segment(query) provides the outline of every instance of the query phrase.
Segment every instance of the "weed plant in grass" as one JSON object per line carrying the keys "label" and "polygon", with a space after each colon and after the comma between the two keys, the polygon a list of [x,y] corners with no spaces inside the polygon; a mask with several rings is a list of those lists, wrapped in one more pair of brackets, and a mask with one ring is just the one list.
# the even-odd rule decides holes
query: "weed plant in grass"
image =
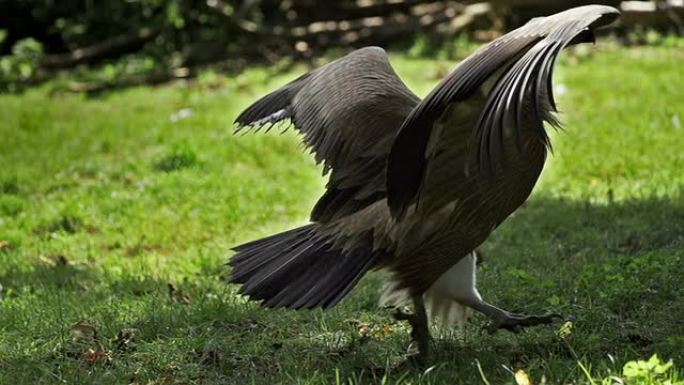
{"label": "weed plant in grass", "polygon": [[[684,272],[684,79],[682,50],[660,47],[627,49],[612,47],[566,54],[554,81],[567,130],[553,135],[555,151],[531,200],[494,233],[483,247],[486,259],[481,272],[481,289],[489,300],[510,309],[533,312],[555,311],[573,317],[563,327],[541,327],[521,335],[481,333],[485,320],[476,315],[466,331],[435,331],[433,367],[425,371],[400,366],[408,340],[406,327],[376,305],[384,274],[371,273],[340,306],[325,312],[268,311],[246,301],[222,281],[230,246],[304,223],[325,181],[294,133],[236,137],[231,134],[231,121],[249,102],[300,74],[302,69],[275,76],[264,69],[253,69],[233,79],[212,79],[220,85],[201,83],[130,89],[93,98],[51,91],[51,84],[16,95],[0,95],[3,117],[0,121],[0,276],[0,384],[330,384],[479,384],[511,384],[527,375],[533,383],[562,384],[660,384],[681,382],[684,359],[684,290],[680,282]],[[392,55],[393,64],[412,89],[424,95],[454,64]]]}

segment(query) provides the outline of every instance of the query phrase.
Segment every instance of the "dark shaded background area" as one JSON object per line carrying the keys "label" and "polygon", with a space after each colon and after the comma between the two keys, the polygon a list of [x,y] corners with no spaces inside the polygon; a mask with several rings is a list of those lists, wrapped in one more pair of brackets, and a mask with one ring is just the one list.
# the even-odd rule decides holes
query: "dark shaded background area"
{"label": "dark shaded background area", "polygon": [[[370,45],[405,48],[421,37],[427,47],[441,47],[458,35],[479,41],[488,41],[536,16],[549,14],[597,0],[525,0],[477,2],[473,1],[395,0],[350,0],[328,1],[304,0],[138,0],[116,1],[72,0],[0,0],[0,53],[5,56],[0,63],[0,90],[17,89],[17,85],[34,83],[53,77],[56,71],[123,59],[126,69],[111,70],[109,82],[152,83],[192,76],[198,66],[216,65],[223,71],[237,72],[253,62],[277,63],[282,58],[309,59],[319,56],[329,49]],[[604,0],[599,2],[622,8],[624,15],[617,31],[625,41],[638,43],[643,30],[651,29],[667,33],[681,33],[684,19],[684,4],[683,0],[635,1]],[[136,75],[131,79],[121,75]]]}

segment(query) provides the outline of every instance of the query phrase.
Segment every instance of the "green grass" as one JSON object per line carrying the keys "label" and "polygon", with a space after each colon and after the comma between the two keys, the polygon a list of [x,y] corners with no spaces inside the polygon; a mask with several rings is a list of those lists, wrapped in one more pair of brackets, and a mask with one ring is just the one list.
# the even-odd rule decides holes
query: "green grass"
{"label": "green grass", "polygon": [[[407,329],[376,305],[383,274],[370,274],[341,305],[328,311],[293,312],[264,310],[236,295],[236,288],[222,283],[229,246],[303,223],[325,182],[294,134],[231,136],[231,123],[237,113],[257,97],[301,73],[303,69],[275,77],[259,68],[234,78],[160,87],[131,89],[90,99],[43,86],[20,95],[0,95],[0,285],[0,384],[234,384],[338,383],[369,384],[516,383],[512,373],[522,368],[536,384],[611,383],[610,376],[626,378],[629,384],[655,384],[683,377],[684,351],[684,79],[682,50],[661,48],[617,49],[603,46],[565,56],[555,81],[566,92],[559,96],[566,131],[554,134],[555,151],[531,200],[487,240],[480,287],[486,299],[509,309],[533,312],[556,311],[573,317],[571,327],[542,327],[520,335],[480,333],[486,320],[476,315],[465,335],[447,331],[437,333],[431,371],[400,367],[408,340]],[[452,64],[394,55],[393,63],[412,88],[424,95]],[[623,364],[652,356],[674,359],[675,370],[655,361]],[[372,330],[367,338],[358,337],[365,324]]]}

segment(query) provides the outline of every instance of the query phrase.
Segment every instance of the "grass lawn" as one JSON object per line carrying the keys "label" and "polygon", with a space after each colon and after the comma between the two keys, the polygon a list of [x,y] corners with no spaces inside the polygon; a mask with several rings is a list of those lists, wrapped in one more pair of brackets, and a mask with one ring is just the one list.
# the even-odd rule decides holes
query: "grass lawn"
{"label": "grass lawn", "polygon": [[[229,80],[207,74],[195,83],[131,89],[91,98],[57,91],[49,85],[18,95],[0,95],[0,285],[0,384],[405,384],[516,384],[513,372],[522,369],[535,384],[612,384],[611,375],[626,378],[629,384],[665,384],[666,379],[682,378],[684,365],[684,78],[682,49],[657,47],[624,49],[604,45],[565,56],[555,80],[566,130],[553,135],[555,151],[531,200],[492,235],[483,247],[487,259],[481,270],[480,287],[486,299],[507,309],[531,312],[555,311],[572,317],[572,323],[538,328],[519,335],[501,332],[491,336],[480,331],[486,320],[476,315],[466,332],[435,331],[433,367],[426,371],[399,366],[408,343],[407,327],[394,321],[389,310],[377,309],[378,289],[385,275],[370,273],[341,305],[328,311],[266,311],[236,295],[236,288],[222,283],[230,246],[304,223],[325,181],[294,133],[233,137],[230,125],[237,113],[257,97],[303,72],[303,68],[272,77],[266,69],[255,69]],[[392,61],[411,87],[424,96],[453,63],[411,58],[396,53]],[[625,362],[651,357],[656,352],[663,362],[673,358],[675,367],[642,364],[623,373]],[[525,383],[520,371],[517,384]]]}

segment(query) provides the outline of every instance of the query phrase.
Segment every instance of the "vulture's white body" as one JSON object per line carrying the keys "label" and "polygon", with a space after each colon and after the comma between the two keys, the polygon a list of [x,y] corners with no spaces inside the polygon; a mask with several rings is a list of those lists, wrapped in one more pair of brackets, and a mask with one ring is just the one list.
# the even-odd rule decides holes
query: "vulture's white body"
{"label": "vulture's white body", "polygon": [[[476,287],[477,253],[473,252],[463,258],[439,278],[423,295],[427,312],[432,322],[441,326],[452,326],[465,327],[470,311],[468,304],[481,302],[482,298]],[[412,299],[407,289],[395,289],[397,284],[393,282],[385,286],[380,301],[381,306],[391,305],[396,306],[409,304]]]}

